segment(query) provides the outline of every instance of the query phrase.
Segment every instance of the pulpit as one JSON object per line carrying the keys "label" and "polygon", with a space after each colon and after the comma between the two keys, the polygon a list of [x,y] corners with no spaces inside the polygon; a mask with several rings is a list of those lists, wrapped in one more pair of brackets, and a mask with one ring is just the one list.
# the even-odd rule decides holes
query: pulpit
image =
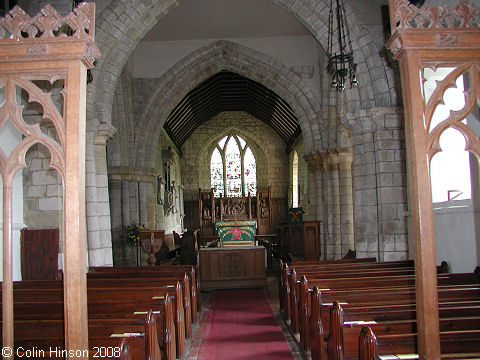
{"label": "pulpit", "polygon": [[308,260],[318,260],[321,254],[320,241],[320,221],[305,221],[300,224],[286,224],[280,227],[281,236],[280,241],[280,245],[285,251]]}

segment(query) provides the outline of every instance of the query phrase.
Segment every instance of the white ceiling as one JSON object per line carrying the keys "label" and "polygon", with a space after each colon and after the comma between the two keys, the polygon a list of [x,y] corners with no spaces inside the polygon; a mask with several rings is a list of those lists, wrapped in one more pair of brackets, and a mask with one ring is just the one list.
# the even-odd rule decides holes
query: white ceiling
{"label": "white ceiling", "polygon": [[303,36],[309,34],[305,27],[282,9],[273,4],[268,0],[183,0],[179,6],[160,20],[144,38],[143,41],[173,41],[195,39],[217,39],[263,37],[288,36]]}

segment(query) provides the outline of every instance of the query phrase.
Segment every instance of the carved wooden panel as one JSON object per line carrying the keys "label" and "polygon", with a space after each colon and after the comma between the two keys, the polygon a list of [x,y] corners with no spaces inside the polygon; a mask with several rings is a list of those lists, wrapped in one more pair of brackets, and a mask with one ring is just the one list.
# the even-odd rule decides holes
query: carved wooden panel
{"label": "carved wooden panel", "polygon": [[[400,64],[403,101],[404,105],[410,199],[409,206],[411,215],[414,246],[417,293],[416,293],[418,336],[418,352],[421,359],[440,359],[440,339],[436,268],[434,221],[430,177],[430,161],[432,156],[440,150],[439,137],[447,128],[451,127],[461,132],[465,139],[467,149],[479,157],[480,140],[462,121],[480,101],[479,93],[480,45],[480,9],[466,0],[460,0],[455,7],[432,7],[425,5],[419,9],[406,0],[389,0],[392,35],[386,44]],[[455,80],[461,75],[466,77],[465,106],[449,113],[446,118],[432,126],[432,117],[436,109],[443,101],[445,91],[449,88],[456,87]],[[456,68],[439,83],[430,98],[426,99],[423,87],[425,82],[423,76],[426,68],[436,69],[443,66]]]}
{"label": "carved wooden panel", "polygon": [[318,260],[321,254],[320,239],[320,221],[306,221],[302,224],[296,225],[288,224],[290,225],[284,225],[280,227],[281,241],[280,243],[284,251],[289,252],[293,255],[307,259]]}
{"label": "carved wooden panel", "polygon": [[[62,233],[64,257],[64,281],[65,333],[66,351],[88,349],[88,330],[86,297],[85,166],[86,73],[100,53],[94,43],[94,3],[83,3],[65,17],[60,16],[50,5],[46,5],[36,16],[31,17],[17,6],[0,20],[0,84],[3,102],[0,107],[0,131],[7,127],[14,128],[21,134],[22,141],[10,152],[0,147],[0,171],[4,186],[3,213],[3,240],[2,325],[3,347],[14,347],[12,260],[12,180],[15,173],[25,167],[25,152],[36,143],[45,146],[50,152],[50,166],[58,171],[63,181],[63,216]],[[55,130],[54,138],[42,130],[39,123],[26,123],[22,113],[24,105],[18,102],[18,93],[26,93],[26,103],[36,103],[41,110],[43,118],[52,123]],[[38,85],[38,81],[53,83],[58,80],[63,80],[63,106],[57,107],[52,100],[51,94]],[[89,358],[82,355],[81,359]]]}
{"label": "carved wooden panel", "polygon": [[262,287],[266,287],[265,251],[265,247],[247,247],[243,248],[202,248],[199,252],[201,288],[206,289],[231,288]]}
{"label": "carved wooden panel", "polygon": [[23,229],[21,232],[21,258],[22,280],[57,280],[59,275],[58,270],[59,229]]}

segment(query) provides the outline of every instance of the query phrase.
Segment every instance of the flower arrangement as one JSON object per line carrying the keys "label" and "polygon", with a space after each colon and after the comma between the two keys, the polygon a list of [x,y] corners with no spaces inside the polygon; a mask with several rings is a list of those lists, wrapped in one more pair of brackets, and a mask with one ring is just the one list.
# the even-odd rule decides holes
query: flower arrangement
{"label": "flower arrangement", "polygon": [[136,245],[140,245],[140,232],[145,230],[149,230],[144,226],[146,225],[141,225],[135,223],[135,222],[128,226],[127,227],[126,232],[124,235],[124,239],[127,243],[128,245],[132,246]]}

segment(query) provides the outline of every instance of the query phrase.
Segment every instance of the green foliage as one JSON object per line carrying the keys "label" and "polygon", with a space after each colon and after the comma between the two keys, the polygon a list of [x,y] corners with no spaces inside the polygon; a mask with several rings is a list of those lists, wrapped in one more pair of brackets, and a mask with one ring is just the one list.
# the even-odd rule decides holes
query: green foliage
{"label": "green foliage", "polygon": [[126,232],[125,232],[123,237],[127,244],[131,246],[140,245],[140,235],[141,231],[148,230],[145,226],[146,225],[142,225],[136,224],[135,222],[126,227]]}

